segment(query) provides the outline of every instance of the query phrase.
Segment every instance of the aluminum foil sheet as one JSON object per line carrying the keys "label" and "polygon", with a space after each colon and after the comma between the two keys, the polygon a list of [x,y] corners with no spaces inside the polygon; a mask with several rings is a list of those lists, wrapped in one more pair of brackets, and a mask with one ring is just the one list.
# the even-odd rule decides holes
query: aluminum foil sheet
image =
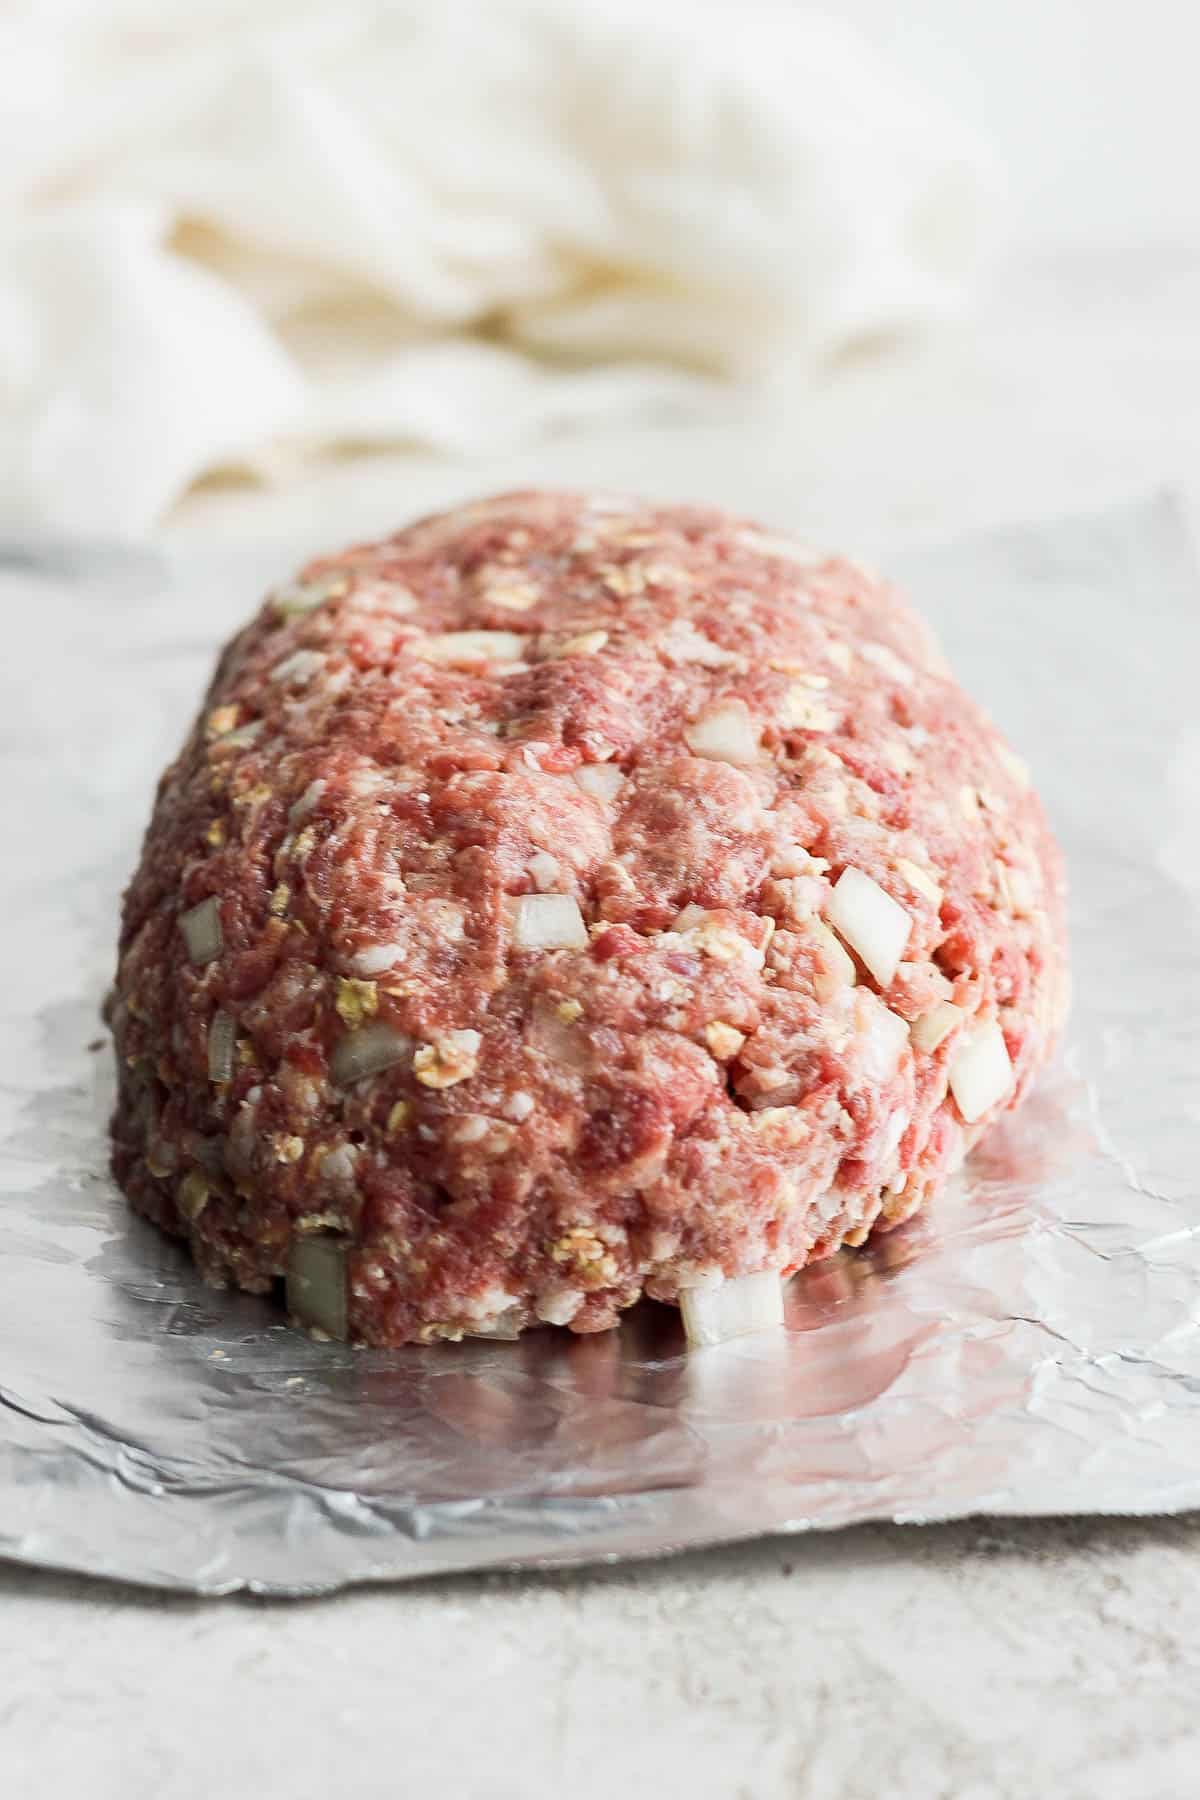
{"label": "aluminum foil sheet", "polygon": [[907,1229],[804,1273],[789,1286],[788,1329],[686,1356],[676,1314],[647,1303],[615,1334],[379,1352],[316,1343],[289,1329],[268,1302],[207,1290],[178,1249],[129,1215],[105,1172],[111,1055],[97,1013],[110,971],[118,894],[149,810],[153,780],[180,740],[217,647],[286,558],[139,555],[82,546],[3,546],[0,732],[4,921],[0,1021],[0,1555],[190,1592],[299,1593],[471,1567],[610,1559],[867,1519],[932,1520],[970,1513],[1166,1512],[1200,1504],[1200,593],[1179,512],[1164,498],[1090,519],[1007,531],[891,561],[941,633],[958,671],[1028,756],[1069,853],[1077,998],[1067,1049],[1024,1110],[987,1140],[954,1191]]}

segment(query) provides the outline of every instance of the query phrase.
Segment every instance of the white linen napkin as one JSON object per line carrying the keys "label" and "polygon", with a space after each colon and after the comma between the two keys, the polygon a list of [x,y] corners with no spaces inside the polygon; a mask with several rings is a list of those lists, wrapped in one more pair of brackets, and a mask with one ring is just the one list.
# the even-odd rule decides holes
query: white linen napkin
{"label": "white linen napkin", "polygon": [[562,0],[260,0],[251,8],[220,0],[15,0],[0,21],[0,520],[65,528],[143,531],[197,476],[226,465],[269,471],[277,453],[414,442],[454,451],[492,450],[561,424],[694,402],[714,377],[760,374],[782,356],[818,359],[858,340],[937,315],[956,304],[994,218],[995,183],[987,153],[942,102],[912,92],[844,27],[779,0],[575,3]]}

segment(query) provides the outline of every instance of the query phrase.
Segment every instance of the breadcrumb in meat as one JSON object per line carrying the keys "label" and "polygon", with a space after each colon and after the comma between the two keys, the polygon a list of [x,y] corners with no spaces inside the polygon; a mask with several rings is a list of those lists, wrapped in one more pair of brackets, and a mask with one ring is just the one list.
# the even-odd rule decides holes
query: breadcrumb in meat
{"label": "breadcrumb in meat", "polygon": [[644,1292],[667,1301],[754,1270],[790,1271],[911,1216],[1005,1108],[1017,1103],[1051,1050],[1067,1007],[1063,868],[1024,765],[952,680],[926,627],[885,584],[859,567],[711,510],[526,492],[478,502],[310,566],[276,592],[224,653],[192,734],[163,781],[123,917],[113,1019],[119,1082],[112,1165],[136,1208],[186,1240],[206,1277],[262,1293],[287,1274],[321,1326],[379,1345],[513,1334],[537,1324],[604,1330]]}

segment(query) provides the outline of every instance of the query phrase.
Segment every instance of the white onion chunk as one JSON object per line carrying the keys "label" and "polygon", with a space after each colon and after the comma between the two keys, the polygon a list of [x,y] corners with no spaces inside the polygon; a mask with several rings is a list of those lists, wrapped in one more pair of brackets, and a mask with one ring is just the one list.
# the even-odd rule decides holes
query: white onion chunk
{"label": "white onion chunk", "polygon": [[684,730],[684,739],[693,753],[702,758],[728,762],[737,766],[750,766],[760,759],[760,735],[745,705],[737,701],[731,701],[711,708],[689,724]]}
{"label": "white onion chunk", "polygon": [[910,1036],[914,1048],[925,1053],[933,1053],[965,1015],[962,1009],[952,1002],[944,1001],[938,1003],[915,1020],[910,1027]]}
{"label": "white onion chunk", "polygon": [[457,630],[431,636],[413,646],[425,660],[452,665],[465,665],[484,662],[511,662],[521,660],[528,640],[508,630]]}
{"label": "white onion chunk", "polygon": [[689,1347],[698,1348],[715,1345],[737,1337],[780,1327],[784,1321],[783,1287],[778,1271],[768,1269],[727,1280],[714,1287],[686,1289],[680,1293],[680,1307]]}
{"label": "white onion chunk", "polygon": [[560,894],[535,894],[520,897],[516,902],[513,917],[513,937],[518,948],[527,951],[586,948],[589,940],[586,927],[577,902],[572,896]]}
{"label": "white onion chunk", "polygon": [[197,966],[203,966],[212,961],[219,955],[223,946],[223,935],[217,896],[210,896],[180,916],[179,923],[190,961]]}
{"label": "white onion chunk", "polygon": [[881,987],[887,987],[893,979],[912,928],[912,919],[905,909],[869,876],[849,865],[834,886],[828,921],[860,959]]}
{"label": "white onion chunk", "polygon": [[339,1040],[332,1054],[330,1068],[333,1079],[337,1084],[345,1086],[381,1072],[406,1058],[412,1049],[412,1039],[384,1021],[376,1021],[348,1033]]}
{"label": "white onion chunk", "polygon": [[347,1289],[345,1240],[334,1234],[323,1234],[293,1237],[289,1247],[286,1281],[286,1299],[289,1312],[304,1325],[319,1330],[332,1339],[345,1340],[347,1336]]}
{"label": "white onion chunk", "polygon": [[584,764],[574,771],[574,781],[586,793],[605,804],[611,803],[623,784],[624,777],[619,767],[611,763]]}
{"label": "white onion chunk", "polygon": [[209,1080],[219,1085],[228,1082],[233,1075],[236,1023],[231,1014],[219,1009],[213,1016],[209,1024],[207,1041]]}
{"label": "white onion chunk", "polygon": [[993,1020],[969,1032],[953,1055],[949,1070],[949,1085],[959,1112],[966,1123],[974,1123],[1012,1091],[1014,1073],[1002,1032],[998,1024]]}

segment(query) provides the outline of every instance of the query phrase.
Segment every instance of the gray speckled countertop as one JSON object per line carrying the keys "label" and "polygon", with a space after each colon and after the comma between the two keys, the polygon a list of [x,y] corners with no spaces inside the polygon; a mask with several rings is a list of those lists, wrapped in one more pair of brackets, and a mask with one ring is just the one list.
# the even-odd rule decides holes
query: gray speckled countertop
{"label": "gray speckled countertop", "polygon": [[0,1758],[6,1792],[30,1800],[80,1791],[95,1800],[207,1800],[211,1796],[351,1794],[357,1800],[439,1793],[472,1800],[678,1792],[700,1800],[1031,1800],[1167,1800],[1195,1792],[1200,1746],[1194,1687],[1200,1660],[1200,1519],[1164,1522],[1088,1521],[859,1528],[833,1537],[784,1540],[639,1566],[570,1575],[465,1577],[308,1603],[160,1599],[22,1572],[4,1580],[0,1654]]}

